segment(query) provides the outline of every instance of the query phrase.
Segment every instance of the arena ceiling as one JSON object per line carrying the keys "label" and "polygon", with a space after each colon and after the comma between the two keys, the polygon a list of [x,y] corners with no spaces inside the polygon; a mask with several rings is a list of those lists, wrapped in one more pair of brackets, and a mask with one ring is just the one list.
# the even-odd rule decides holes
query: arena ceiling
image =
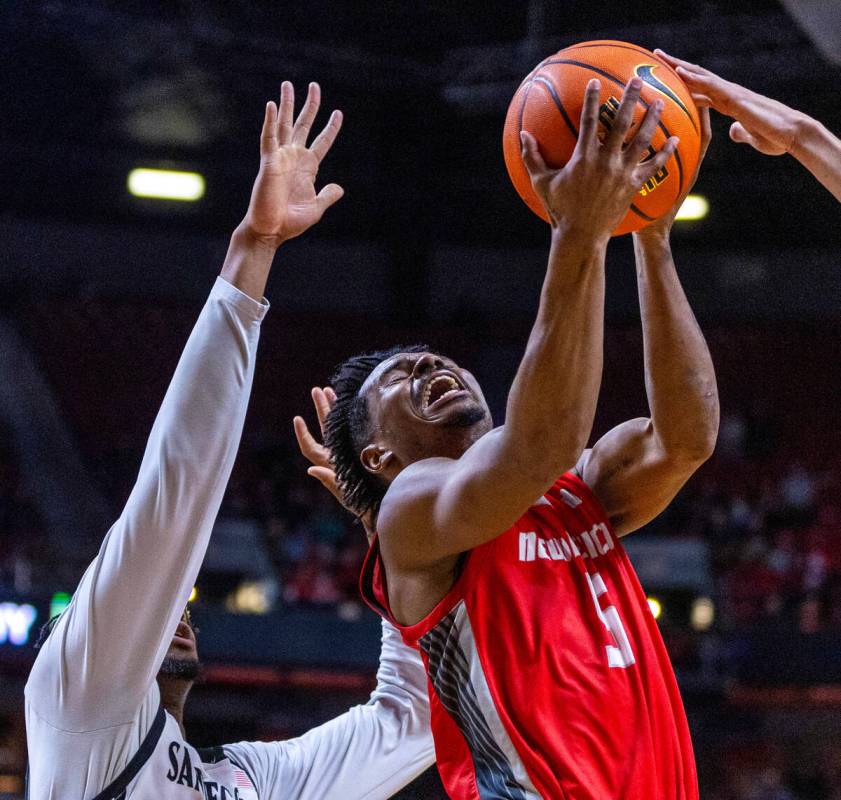
{"label": "arena ceiling", "polygon": [[[617,38],[672,51],[813,113],[839,133],[838,87],[841,69],[823,56],[781,4],[768,0],[595,3],[408,0],[273,2],[106,2],[99,0],[5,2],[0,17],[3,33],[3,120],[0,147],[4,207],[18,217],[75,219],[224,232],[236,223],[244,208],[257,160],[257,138],[264,100],[274,96],[282,79],[321,81],[325,103],[345,110],[346,127],[324,167],[324,177],[344,184],[348,197],[321,229],[323,237],[381,239],[418,261],[435,242],[530,245],[544,240],[545,231],[514,195],[504,170],[499,142],[506,105],[523,75],[543,56],[582,39]],[[716,123],[717,136],[698,188],[710,197],[713,211],[705,223],[680,234],[715,247],[734,239],[757,248],[801,243],[839,245],[838,205],[791,160],[772,161],[726,141],[726,124]],[[125,173],[140,164],[171,164],[196,168],[208,177],[208,192],[201,204],[177,209],[136,204],[125,193]]]}

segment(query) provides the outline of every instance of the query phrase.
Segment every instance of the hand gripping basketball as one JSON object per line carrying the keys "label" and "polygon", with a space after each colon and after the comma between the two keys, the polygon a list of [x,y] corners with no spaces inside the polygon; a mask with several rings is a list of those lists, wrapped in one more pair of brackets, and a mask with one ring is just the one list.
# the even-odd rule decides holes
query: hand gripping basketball
{"label": "hand gripping basketball", "polygon": [[571,158],[561,169],[548,168],[533,136],[525,130],[521,133],[522,157],[535,192],[543,203],[554,227],[559,227],[601,240],[608,239],[627,213],[634,196],[642,185],[660,170],[673,154],[678,144],[678,137],[670,137],[653,156],[640,163],[640,159],[649,147],[663,108],[660,99],[651,103],[635,135],[626,143],[643,83],[639,78],[634,78],[627,85],[617,112],[615,123],[602,143],[598,137],[600,81],[594,78],[587,84],[581,116],[579,136]]}

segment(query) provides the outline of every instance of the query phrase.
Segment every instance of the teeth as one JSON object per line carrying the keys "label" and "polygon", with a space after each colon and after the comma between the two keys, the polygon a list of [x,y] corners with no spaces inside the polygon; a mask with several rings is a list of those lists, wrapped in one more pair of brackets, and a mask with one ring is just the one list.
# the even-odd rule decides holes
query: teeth
{"label": "teeth", "polygon": [[436,402],[453,393],[460,391],[460,387],[457,381],[450,376],[446,375],[442,375],[435,378],[427,384],[424,391],[422,408],[426,409],[428,407],[433,387],[441,382],[445,383],[450,387],[446,392],[436,399]]}

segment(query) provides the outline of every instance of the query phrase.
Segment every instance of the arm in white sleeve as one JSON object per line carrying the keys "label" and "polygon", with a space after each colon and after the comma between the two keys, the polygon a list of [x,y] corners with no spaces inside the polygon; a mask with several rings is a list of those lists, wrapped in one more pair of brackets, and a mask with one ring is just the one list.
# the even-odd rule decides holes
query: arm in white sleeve
{"label": "arm in white sleeve", "polygon": [[358,706],[298,738],[280,742],[246,742],[225,746],[226,753],[246,771],[254,782],[261,800],[381,800],[394,794],[434,763],[434,747],[430,728],[426,673],[419,654],[404,644],[394,627],[383,620],[382,647],[376,687],[367,704]]}
{"label": "arm in white sleeve", "polygon": [[198,574],[238,447],[251,387],[260,326],[268,305],[252,299],[218,277],[184,350],[152,430],[134,488],[121,515],[106,536],[98,554],[85,573],[70,604],[39,653],[27,686],[27,698],[43,719],[64,730],[81,731],[124,723],[131,719],[156,676]]}

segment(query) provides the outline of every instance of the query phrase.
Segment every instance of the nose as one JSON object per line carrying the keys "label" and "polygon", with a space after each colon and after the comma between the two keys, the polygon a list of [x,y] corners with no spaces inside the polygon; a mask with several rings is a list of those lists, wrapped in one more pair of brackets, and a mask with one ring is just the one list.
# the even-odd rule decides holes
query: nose
{"label": "nose", "polygon": [[421,377],[435,370],[443,367],[443,361],[437,356],[427,353],[420,357],[415,363],[413,370],[413,377]]}

